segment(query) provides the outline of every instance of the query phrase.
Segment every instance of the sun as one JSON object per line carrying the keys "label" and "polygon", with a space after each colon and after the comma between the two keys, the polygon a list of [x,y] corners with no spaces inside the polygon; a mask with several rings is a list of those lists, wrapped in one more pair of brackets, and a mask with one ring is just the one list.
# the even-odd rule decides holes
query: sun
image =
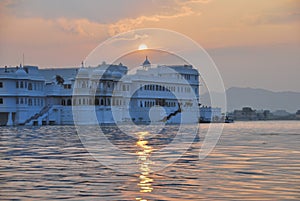
{"label": "sun", "polygon": [[148,49],[147,45],[145,44],[140,44],[138,48],[138,50],[143,50]]}

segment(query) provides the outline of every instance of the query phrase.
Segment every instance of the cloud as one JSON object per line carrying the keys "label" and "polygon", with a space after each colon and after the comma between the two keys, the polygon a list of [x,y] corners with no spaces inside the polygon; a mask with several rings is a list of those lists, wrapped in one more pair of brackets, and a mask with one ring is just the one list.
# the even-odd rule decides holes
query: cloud
{"label": "cloud", "polygon": [[183,4],[200,3],[203,4],[209,3],[213,0],[177,0],[178,3]]}
{"label": "cloud", "polygon": [[212,1],[210,0],[177,0],[175,1],[160,1],[156,2],[159,7],[162,8],[163,12],[161,11],[157,13],[159,14],[149,15],[144,15],[134,18],[128,18],[122,19],[116,22],[111,24],[109,27],[109,33],[111,36],[115,35],[119,33],[126,32],[136,28],[138,28],[144,25],[145,23],[150,22],[154,22],[154,23],[158,22],[162,20],[174,19],[193,15],[198,15],[202,14],[198,11],[194,11],[193,6],[195,4],[206,4]]}
{"label": "cloud", "polygon": [[143,40],[149,37],[149,35],[145,34],[141,34],[133,33],[130,35],[131,34],[126,34],[126,37],[122,36],[119,36],[113,38],[116,40],[131,41],[139,40]]}
{"label": "cloud", "polygon": [[286,13],[267,13],[255,14],[249,15],[245,17],[241,20],[243,24],[244,23],[250,25],[255,25],[274,24],[281,24],[299,22],[300,20],[300,12],[288,12]]}
{"label": "cloud", "polygon": [[85,37],[99,38],[99,35],[104,35],[106,29],[106,25],[94,22],[92,22],[86,19],[72,19],[72,20],[64,18],[60,18],[55,20],[55,24],[57,24],[57,27],[64,31],[65,32],[73,34],[75,34]]}
{"label": "cloud", "polygon": [[137,28],[147,22],[159,22],[160,20],[169,19],[173,19],[181,17],[188,16],[195,14],[196,14],[191,8],[187,6],[182,6],[179,11],[174,14],[170,14],[162,15],[164,14],[159,14],[148,16],[142,16],[135,18],[128,18],[120,20],[116,23],[112,23],[109,27],[109,33],[111,36],[115,35],[119,33],[126,32],[131,30]]}
{"label": "cloud", "polygon": [[0,3],[0,7],[3,8],[13,7],[17,5],[17,1],[15,0],[2,0]]}

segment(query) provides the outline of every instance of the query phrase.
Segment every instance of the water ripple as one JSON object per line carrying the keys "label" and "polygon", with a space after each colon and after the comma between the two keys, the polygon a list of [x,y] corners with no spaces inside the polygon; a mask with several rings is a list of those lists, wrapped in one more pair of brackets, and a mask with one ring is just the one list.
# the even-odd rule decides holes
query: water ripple
{"label": "water ripple", "polygon": [[[105,127],[106,135],[111,142],[125,151],[141,154],[137,161],[142,168],[140,173],[126,174],[114,171],[95,160],[82,145],[76,133],[76,129],[71,126],[17,127],[0,127],[0,200],[53,200],[57,199],[72,200],[201,200],[300,200],[299,186],[300,182],[300,124],[296,122],[238,122],[233,124],[226,124],[223,135],[213,152],[204,160],[198,160],[198,155],[207,125],[201,125],[201,132],[188,151],[179,158],[177,162],[158,172],[151,172],[151,162],[147,154],[155,150],[168,146],[174,137],[178,126],[168,126],[160,133],[146,141],[142,139],[138,147],[135,139],[127,136],[115,127]],[[170,159],[179,153],[175,150],[169,154]]]}

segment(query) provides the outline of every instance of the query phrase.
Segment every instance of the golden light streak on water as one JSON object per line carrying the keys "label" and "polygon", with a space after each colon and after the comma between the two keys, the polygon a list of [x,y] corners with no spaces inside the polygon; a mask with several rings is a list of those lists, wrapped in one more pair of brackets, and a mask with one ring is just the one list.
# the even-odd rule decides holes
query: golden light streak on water
{"label": "golden light streak on water", "polygon": [[[150,166],[153,163],[150,159],[151,153],[153,150],[151,146],[147,145],[149,141],[145,140],[145,137],[150,134],[147,132],[139,132],[138,135],[138,140],[136,144],[140,150],[136,152],[138,157],[137,161],[139,165],[140,172],[138,185],[141,193],[150,193],[154,190],[152,186],[153,180],[150,176],[151,171]],[[146,201],[146,199],[138,198],[135,200]]]}

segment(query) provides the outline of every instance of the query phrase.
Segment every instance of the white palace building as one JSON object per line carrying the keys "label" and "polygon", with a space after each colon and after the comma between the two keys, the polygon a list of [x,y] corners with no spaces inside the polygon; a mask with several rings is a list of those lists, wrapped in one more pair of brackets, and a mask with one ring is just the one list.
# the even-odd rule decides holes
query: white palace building
{"label": "white palace building", "polygon": [[122,64],[116,65],[109,65],[104,63],[96,67],[64,68],[40,69],[35,66],[29,66],[9,67],[0,68],[0,125],[70,125],[74,124],[74,110],[85,124],[89,122],[89,115],[80,115],[80,110],[85,114],[94,113],[97,118],[97,123],[102,124],[112,124],[120,122],[131,122],[144,124],[148,124],[154,120],[169,123],[194,123],[199,121],[199,72],[190,65],[151,65],[147,57],[143,64],[132,74],[128,73],[128,68]]}

